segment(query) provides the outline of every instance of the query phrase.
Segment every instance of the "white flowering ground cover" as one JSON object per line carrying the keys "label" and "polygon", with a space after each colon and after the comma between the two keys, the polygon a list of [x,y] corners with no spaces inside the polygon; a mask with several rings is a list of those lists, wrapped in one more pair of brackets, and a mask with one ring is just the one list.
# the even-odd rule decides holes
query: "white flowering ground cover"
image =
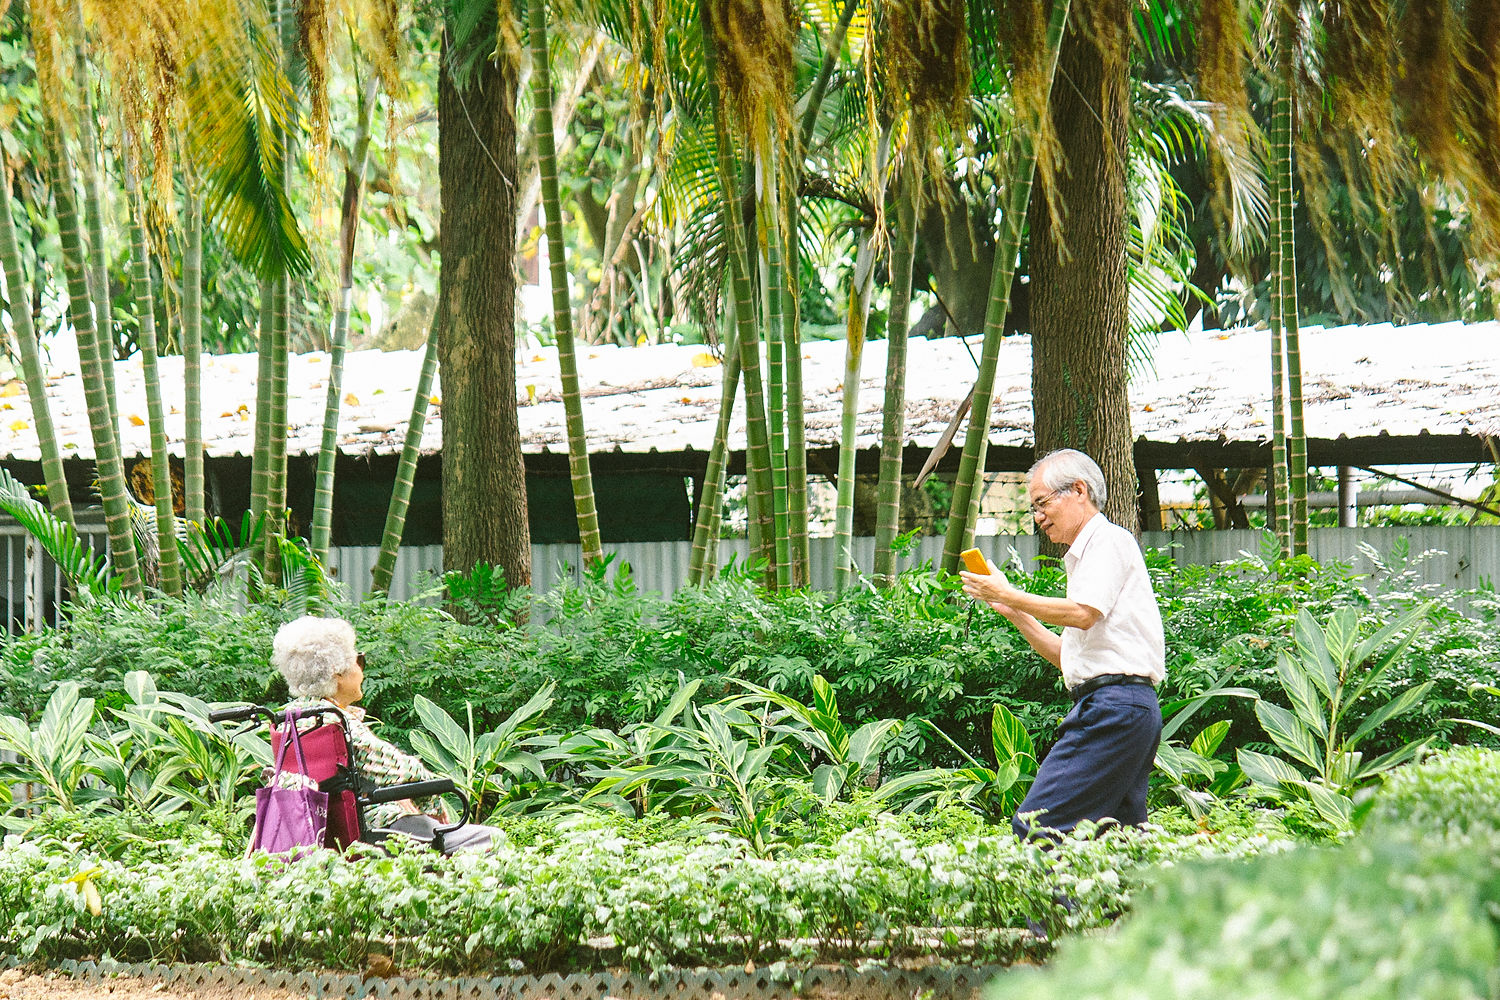
{"label": "white flowering ground cover", "polygon": [[1047,852],[1000,832],[927,843],[899,818],[884,815],[827,843],[789,848],[769,858],[753,857],[742,842],[720,832],[642,843],[616,818],[584,815],[565,820],[533,843],[447,859],[416,849],[345,854],[322,852],[294,862],[266,855],[232,856],[214,836],[88,850],[55,835],[7,838],[0,850],[0,950],[31,959],[110,957],[122,960],[249,962],[288,968],[360,969],[371,951],[389,955],[399,968],[441,974],[491,974],[624,966],[637,969],[791,961],[927,958],[966,963],[1009,962],[1042,946],[1020,930],[1033,918],[1057,934],[1103,925],[1118,916],[1161,868],[1203,857],[1242,858],[1291,846],[1285,837],[1247,829],[1210,834],[1106,830]]}

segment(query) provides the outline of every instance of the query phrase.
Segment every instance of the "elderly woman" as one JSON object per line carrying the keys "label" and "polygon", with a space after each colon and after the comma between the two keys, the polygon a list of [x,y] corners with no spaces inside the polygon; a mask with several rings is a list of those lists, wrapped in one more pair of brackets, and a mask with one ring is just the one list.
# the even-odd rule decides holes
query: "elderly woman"
{"label": "elderly woman", "polygon": [[[285,677],[292,700],[287,707],[302,708],[332,705],[339,709],[348,723],[346,736],[358,755],[361,771],[378,785],[391,785],[437,778],[417,757],[406,753],[374,733],[362,709],[355,704],[362,696],[365,656],[357,650],[354,628],[341,619],[304,616],[281,626],[273,641],[272,664]],[[441,800],[430,800],[430,815],[409,799],[370,806],[365,819],[372,828],[387,828],[427,841],[437,827],[453,822]],[[503,835],[496,828],[470,823],[446,836],[448,849],[482,848]]]}

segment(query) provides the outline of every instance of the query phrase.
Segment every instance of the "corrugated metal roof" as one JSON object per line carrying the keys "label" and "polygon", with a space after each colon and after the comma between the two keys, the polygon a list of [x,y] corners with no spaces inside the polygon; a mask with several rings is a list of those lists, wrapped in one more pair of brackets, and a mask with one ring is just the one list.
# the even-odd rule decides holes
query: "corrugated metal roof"
{"label": "corrugated metal roof", "polygon": [[[1500,323],[1305,328],[1301,342],[1308,437],[1480,433],[1500,436]],[[1133,436],[1159,441],[1269,440],[1269,334],[1265,329],[1163,334],[1155,350],[1155,371],[1134,379],[1130,392]],[[710,448],[718,405],[721,369],[699,346],[660,345],[632,348],[594,347],[580,353],[588,434],[594,451],[667,452]],[[345,454],[394,453],[401,448],[422,353],[363,351],[347,355],[338,446]],[[907,441],[932,446],[974,381],[978,338],[912,342],[908,366]],[[204,359],[204,437],[211,456],[249,455],[254,444],[255,355],[233,355]],[[565,451],[566,436],[555,350],[525,350],[517,362],[521,433],[526,452]],[[834,445],[838,438],[843,342],[814,342],[803,347],[807,437],[811,447]],[[1031,406],[1029,338],[1008,337],[1001,350],[992,441],[999,445],[1030,446]],[[316,353],[293,357],[289,370],[289,454],[315,453],[319,445],[329,356]],[[49,381],[53,418],[68,455],[93,457],[81,380],[75,369],[52,371]],[[116,363],[125,455],[149,454],[143,381],[139,359]],[[1,389],[0,455],[33,460],[39,456],[25,389],[15,380]],[[868,343],[862,368],[859,428],[860,447],[878,446],[887,342]],[[182,453],[182,359],[168,356],[160,364],[173,452]],[[435,387],[423,440],[423,452],[436,452],[441,444],[441,390]],[[742,405],[731,430],[735,449],[744,448]]]}

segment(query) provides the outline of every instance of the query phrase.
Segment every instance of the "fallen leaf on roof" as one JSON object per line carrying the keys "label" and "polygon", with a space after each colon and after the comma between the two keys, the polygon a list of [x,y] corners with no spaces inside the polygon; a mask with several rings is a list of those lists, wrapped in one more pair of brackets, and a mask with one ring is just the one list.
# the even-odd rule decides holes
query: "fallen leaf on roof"
{"label": "fallen leaf on roof", "polygon": [[543,355],[538,354],[533,356],[530,360],[533,362],[542,362],[548,359]]}
{"label": "fallen leaf on roof", "polygon": [[17,420],[10,424],[10,430],[13,432],[19,432],[29,429],[29,425],[27,421],[23,420]]}
{"label": "fallen leaf on roof", "polygon": [[431,395],[428,400],[429,404],[433,406],[441,406],[441,397],[437,395]]}
{"label": "fallen leaf on roof", "polygon": [[0,397],[13,397],[21,395],[24,390],[24,386],[20,380],[14,379],[7,382],[0,390]]}
{"label": "fallen leaf on roof", "polygon": [[1150,404],[1145,404],[1143,408],[1145,412],[1154,412],[1154,407]]}
{"label": "fallen leaf on roof", "polygon": [[684,404],[688,404],[692,403],[692,397],[685,396],[680,398],[680,402]]}
{"label": "fallen leaf on roof", "polygon": [[371,423],[367,423],[358,425],[358,429],[364,433],[384,433],[394,430],[395,424]]}
{"label": "fallen leaf on roof", "polygon": [[77,449],[79,445],[75,442],[71,441],[68,441],[63,443],[64,450]]}
{"label": "fallen leaf on roof", "polygon": [[344,404],[350,406],[359,406],[359,399],[352,393],[347,393],[343,400]]}
{"label": "fallen leaf on roof", "polygon": [[528,403],[535,403],[536,395],[537,388],[535,384],[527,384],[525,387],[528,399]]}
{"label": "fallen leaf on roof", "polygon": [[0,404],[0,409],[7,410],[12,410],[13,408],[12,404],[8,403]]}
{"label": "fallen leaf on roof", "polygon": [[718,366],[720,363],[719,359],[707,352],[700,352],[692,356],[691,362],[694,368],[704,368]]}
{"label": "fallen leaf on roof", "polygon": [[131,414],[129,417],[129,422],[134,426],[145,426],[146,421],[137,415]]}

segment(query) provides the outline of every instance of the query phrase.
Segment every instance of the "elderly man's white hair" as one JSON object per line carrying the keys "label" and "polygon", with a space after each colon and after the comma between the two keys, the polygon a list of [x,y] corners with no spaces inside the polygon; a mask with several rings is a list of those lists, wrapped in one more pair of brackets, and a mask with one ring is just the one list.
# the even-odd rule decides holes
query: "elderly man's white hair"
{"label": "elderly man's white hair", "polygon": [[349,669],[356,660],[355,635],[352,625],[341,619],[304,616],[280,626],[273,641],[272,663],[287,681],[289,693],[293,698],[331,698],[337,689],[336,677]]}
{"label": "elderly man's white hair", "polygon": [[1061,491],[1071,489],[1074,483],[1083,482],[1089,498],[1094,507],[1103,509],[1107,495],[1104,475],[1096,462],[1083,452],[1073,449],[1058,449],[1046,454],[1033,465],[1027,475],[1032,480],[1039,478],[1049,491]]}

